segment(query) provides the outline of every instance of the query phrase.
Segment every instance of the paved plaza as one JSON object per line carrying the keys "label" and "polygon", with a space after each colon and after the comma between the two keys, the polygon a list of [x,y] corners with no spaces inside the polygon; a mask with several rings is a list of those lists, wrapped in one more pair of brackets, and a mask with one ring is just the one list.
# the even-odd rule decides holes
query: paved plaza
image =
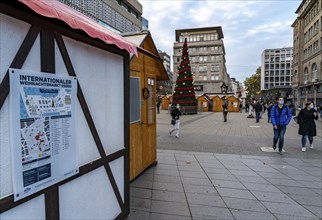
{"label": "paved plaza", "polygon": [[163,110],[158,116],[158,165],[149,168],[131,183],[131,212],[128,219],[282,219],[321,219],[322,194],[321,177],[321,121],[317,122],[319,137],[315,138],[315,149],[302,153],[300,146],[300,137],[297,133],[297,124],[292,121],[286,133],[285,147],[286,153],[282,154],[262,152],[260,147],[271,146],[273,130],[265,115],[260,123],[255,123],[255,119],[247,119],[245,113],[231,113],[228,118],[228,122],[224,124],[221,113],[204,113],[196,115],[183,116],[181,120],[181,131],[179,139],[169,135],[170,116]]}

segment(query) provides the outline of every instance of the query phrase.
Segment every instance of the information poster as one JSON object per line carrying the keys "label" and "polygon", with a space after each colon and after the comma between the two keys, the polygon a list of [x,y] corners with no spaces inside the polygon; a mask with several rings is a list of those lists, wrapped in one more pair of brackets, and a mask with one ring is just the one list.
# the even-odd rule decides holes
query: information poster
{"label": "information poster", "polygon": [[52,185],[60,181],[78,173],[78,164],[75,143],[75,111],[77,84],[77,78],[45,73],[37,73],[29,71],[16,69],[9,69],[10,85],[11,140],[14,198],[15,202],[16,201]]}

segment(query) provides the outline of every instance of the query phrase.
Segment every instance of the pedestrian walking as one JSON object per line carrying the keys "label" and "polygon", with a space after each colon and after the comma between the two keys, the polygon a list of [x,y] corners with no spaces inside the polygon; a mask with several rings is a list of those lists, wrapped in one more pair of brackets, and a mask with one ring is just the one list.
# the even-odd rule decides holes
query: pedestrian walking
{"label": "pedestrian walking", "polygon": [[313,103],[309,102],[310,103],[306,103],[305,108],[303,108],[300,112],[298,116],[299,131],[299,135],[302,135],[302,152],[306,152],[306,139],[308,138],[310,144],[310,148],[313,149],[313,137],[316,136],[316,125],[314,120],[318,120],[318,115],[316,109],[315,111]]}
{"label": "pedestrian walking", "polygon": [[223,114],[224,122],[227,122],[228,106],[228,104],[227,100],[225,100],[223,105],[222,106],[223,110]]}
{"label": "pedestrian walking", "polygon": [[172,118],[171,123],[173,127],[172,128],[169,132],[170,136],[175,130],[176,132],[176,138],[179,138],[180,121],[181,112],[180,110],[180,106],[178,103],[177,106],[172,110],[171,115]]}
{"label": "pedestrian walking", "polygon": [[168,113],[170,113],[171,115],[172,109],[172,102],[169,102],[168,109]]}
{"label": "pedestrian walking", "polygon": [[260,114],[263,109],[261,104],[260,101],[256,101],[258,102],[254,105],[254,108],[256,116],[256,123],[258,123],[260,118]]}
{"label": "pedestrian walking", "polygon": [[322,104],[320,104],[319,107],[320,118],[322,118]]}
{"label": "pedestrian walking", "polygon": [[239,105],[239,110],[241,114],[242,112],[242,110],[243,106],[241,102]]}
{"label": "pedestrian walking", "polygon": [[266,102],[263,106],[264,110],[262,111],[265,113],[268,107],[267,103]]}
{"label": "pedestrian walking", "polygon": [[161,113],[160,112],[161,98],[160,96],[157,96],[157,114]]}
{"label": "pedestrian walking", "polygon": [[245,107],[246,114],[248,112],[249,108],[249,104],[250,103],[246,102]]}
{"label": "pedestrian walking", "polygon": [[282,154],[282,151],[284,143],[284,137],[286,130],[287,125],[289,124],[292,118],[292,116],[290,108],[284,104],[284,99],[285,98],[281,97],[278,100],[278,104],[272,107],[271,112],[271,119],[273,127],[274,134],[273,143],[273,148],[275,151],[278,140],[279,142],[279,153]]}
{"label": "pedestrian walking", "polygon": [[267,108],[268,124],[269,123],[270,123],[271,110],[273,106],[273,103],[270,103]]}

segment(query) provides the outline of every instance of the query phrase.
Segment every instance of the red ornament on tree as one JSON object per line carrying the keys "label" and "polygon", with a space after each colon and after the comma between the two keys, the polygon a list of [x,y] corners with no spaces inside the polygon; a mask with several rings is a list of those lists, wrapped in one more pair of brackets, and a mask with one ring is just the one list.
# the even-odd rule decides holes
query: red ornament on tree
{"label": "red ornament on tree", "polygon": [[197,101],[196,101],[192,75],[190,65],[189,55],[188,50],[187,40],[186,38],[184,43],[182,51],[181,62],[178,68],[178,76],[176,81],[175,94],[173,97],[173,104],[175,107],[178,103],[183,112],[189,114],[196,114],[197,112]]}

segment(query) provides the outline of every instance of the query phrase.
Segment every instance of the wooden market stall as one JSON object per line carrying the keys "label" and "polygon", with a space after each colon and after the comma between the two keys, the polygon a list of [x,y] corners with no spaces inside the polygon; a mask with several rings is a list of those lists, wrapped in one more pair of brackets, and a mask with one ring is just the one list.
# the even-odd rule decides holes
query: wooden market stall
{"label": "wooden market stall", "polygon": [[[149,166],[157,161],[157,157],[156,150],[157,146],[156,139],[156,80],[169,80],[168,76],[163,64],[163,61],[160,57],[154,43],[150,32],[146,31],[136,33],[124,34],[123,35],[126,39],[132,42],[139,47],[138,50],[139,52],[138,57],[134,56],[131,57],[130,66],[130,73],[133,84],[131,84],[130,93],[132,94],[139,93],[139,95],[131,101],[139,104],[138,114],[131,119],[130,120],[130,179],[132,180],[145,170]],[[130,104],[130,113],[133,114],[135,105]]]}
{"label": "wooden market stall", "polygon": [[240,100],[236,97],[232,95],[233,96],[230,96],[226,97],[226,99],[228,102],[228,112],[239,112],[239,110]]}
{"label": "wooden market stall", "polygon": [[[16,1],[2,0],[0,4],[0,115],[1,120],[0,133],[0,219],[125,219],[129,212],[129,115],[129,92],[130,70],[129,53],[137,53],[137,47],[117,34],[101,26],[96,22],[58,1],[39,0],[35,1],[25,0]],[[11,101],[16,103],[12,95],[22,92],[11,85],[17,71],[35,75],[29,78],[36,81],[40,80],[55,79],[60,82],[59,78],[72,78],[76,86],[72,90],[77,92],[77,96],[68,96],[69,89],[44,89],[43,82],[36,90],[46,94],[61,92],[59,99],[65,105],[73,105],[72,110],[64,111],[69,114],[59,119],[60,123],[49,122],[58,118],[42,117],[46,122],[34,124],[34,129],[28,129],[32,135],[45,132],[33,133],[46,127],[46,136],[51,137],[41,141],[51,148],[45,150],[49,157],[41,158],[41,164],[46,166],[46,176],[39,176],[41,171],[37,162],[35,172],[29,172],[30,178],[24,174],[36,163],[32,159],[23,172],[15,172],[15,167],[21,166],[22,155],[29,155],[34,145],[26,143],[13,147],[12,142],[19,132],[11,132],[14,126],[20,128],[20,123],[12,123],[13,116],[9,114],[12,109]],[[62,156],[62,151],[69,151],[69,147],[75,149],[76,153],[67,155],[59,166],[54,167],[52,157],[58,158]],[[56,178],[52,178],[70,162],[76,157],[75,168]],[[25,147],[24,151],[13,156],[10,155],[10,149]],[[39,152],[32,155],[38,161],[44,150],[39,147]],[[29,102],[20,102],[20,107],[28,110]],[[73,139],[63,139],[65,131],[70,132]],[[25,189],[18,192],[14,184]],[[14,199],[22,195],[26,196],[18,201]],[[69,118],[74,118],[78,125],[72,122]],[[14,68],[19,70],[11,70],[9,75],[9,68]],[[155,69],[148,70],[153,74]],[[19,120],[20,114],[15,115]]]}
{"label": "wooden market stall", "polygon": [[198,109],[202,109],[203,112],[207,112],[210,111],[210,104],[212,101],[208,99],[208,98],[203,95],[198,97],[197,96],[198,108]]}
{"label": "wooden market stall", "polygon": [[222,106],[224,103],[223,99],[221,99],[225,96],[217,95],[213,97],[212,100],[213,104],[212,109],[214,112],[222,112],[223,110]]}
{"label": "wooden market stall", "polygon": [[162,108],[160,109],[164,110],[168,110],[169,104],[171,101],[172,103],[172,95],[164,95],[161,100],[162,100]]}

